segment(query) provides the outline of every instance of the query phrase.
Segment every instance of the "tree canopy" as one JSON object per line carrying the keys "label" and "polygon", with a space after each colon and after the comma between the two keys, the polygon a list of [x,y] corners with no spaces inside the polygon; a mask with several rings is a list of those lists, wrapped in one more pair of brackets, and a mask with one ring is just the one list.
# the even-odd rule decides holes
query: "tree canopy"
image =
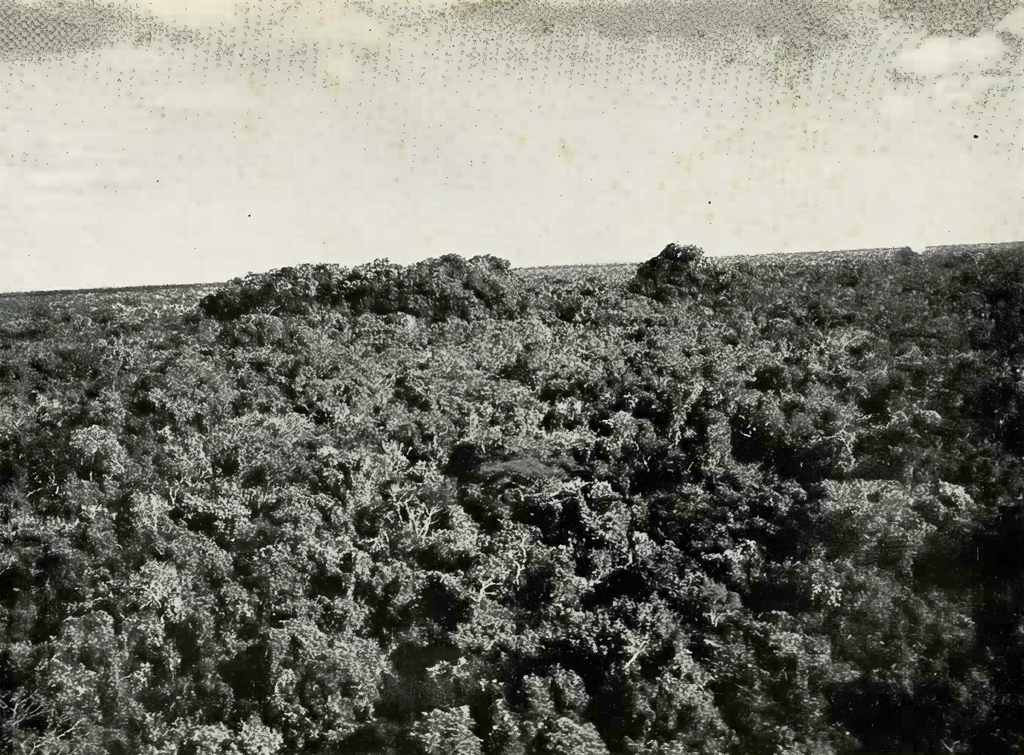
{"label": "tree canopy", "polygon": [[0,487],[4,626],[3,738],[15,753],[232,755],[398,753],[462,755],[935,752],[1017,753],[1024,744],[1021,439],[1024,351],[1018,258],[1006,251],[950,258],[900,254],[826,262],[795,259],[709,259],[696,247],[671,245],[643,266],[519,271],[500,258],[447,256],[403,267],[383,260],[349,269],[318,263],[251,275],[218,288],[86,293],[76,298],[0,297]]}

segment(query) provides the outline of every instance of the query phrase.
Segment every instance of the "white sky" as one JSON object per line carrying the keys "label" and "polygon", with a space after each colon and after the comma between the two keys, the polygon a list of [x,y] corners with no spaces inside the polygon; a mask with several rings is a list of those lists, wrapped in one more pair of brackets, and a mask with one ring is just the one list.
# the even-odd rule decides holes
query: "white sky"
{"label": "white sky", "polygon": [[[642,261],[672,241],[698,244],[712,254],[1024,240],[1024,9],[971,37],[938,35],[879,18],[872,2],[837,18],[820,2],[793,3],[805,15],[775,15],[742,0],[534,3],[506,6],[431,3],[353,6],[330,0],[252,2],[144,0],[107,44],[34,61],[24,54],[0,55],[0,291],[214,281],[303,261],[330,261],[352,266],[381,256],[403,263],[450,252],[498,254],[518,265]],[[196,31],[192,43],[173,43],[150,18]]]}

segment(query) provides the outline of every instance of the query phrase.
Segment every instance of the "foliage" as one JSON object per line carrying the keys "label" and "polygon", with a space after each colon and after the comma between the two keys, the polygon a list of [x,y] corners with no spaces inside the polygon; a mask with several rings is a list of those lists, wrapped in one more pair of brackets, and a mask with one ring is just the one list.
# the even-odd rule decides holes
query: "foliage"
{"label": "foliage", "polygon": [[[282,268],[265,274],[251,274],[201,299],[200,309],[208,316],[227,322],[258,313],[278,315],[307,315],[321,307],[343,307],[355,315],[367,313],[378,315],[403,314],[432,321],[442,321],[450,318],[473,319],[485,316],[512,316],[519,310],[509,266],[506,261],[487,255],[465,260],[458,255],[452,254],[428,260],[404,268],[382,260],[348,269],[334,265],[321,264]],[[251,333],[258,339],[263,332],[257,324]]]}
{"label": "foliage", "polygon": [[682,246],[670,243],[660,254],[639,266],[629,287],[631,291],[661,301],[666,301],[680,297],[694,297],[701,299],[708,297],[716,297],[725,291],[728,286],[730,276],[727,270],[708,260],[701,248],[691,245]]}
{"label": "foliage", "polygon": [[303,264],[209,288],[0,297],[0,574],[4,588],[3,741],[14,753],[224,754],[335,753],[673,753],[1017,752],[1022,745],[1022,636],[1021,301],[1018,260],[1013,254],[909,255],[904,251],[842,257],[706,259],[698,248],[673,245],[642,266],[514,271],[502,259],[449,256],[402,267],[383,260],[354,268]]}

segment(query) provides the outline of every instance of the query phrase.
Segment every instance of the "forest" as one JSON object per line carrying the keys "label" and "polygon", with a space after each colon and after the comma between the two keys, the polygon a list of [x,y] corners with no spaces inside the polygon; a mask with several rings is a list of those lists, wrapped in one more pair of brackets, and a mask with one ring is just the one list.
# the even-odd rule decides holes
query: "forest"
{"label": "forest", "polygon": [[448,255],[413,264],[301,264],[206,287],[0,297],[0,604],[4,625],[0,712],[4,745],[18,755],[252,755],[408,753],[412,755],[658,755],[1020,752],[1024,744],[1024,412],[1023,247],[935,255],[904,253],[829,259],[716,257],[673,243],[642,265],[519,270],[497,257]]}

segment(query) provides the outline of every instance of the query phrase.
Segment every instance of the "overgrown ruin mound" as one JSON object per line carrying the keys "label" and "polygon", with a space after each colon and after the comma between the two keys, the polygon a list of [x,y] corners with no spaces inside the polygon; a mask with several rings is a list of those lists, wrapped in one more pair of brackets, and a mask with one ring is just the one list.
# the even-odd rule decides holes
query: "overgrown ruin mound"
{"label": "overgrown ruin mound", "polygon": [[519,304],[510,264],[505,260],[488,255],[467,259],[451,254],[403,267],[383,259],[349,269],[333,264],[304,264],[236,279],[201,301],[200,308],[206,316],[222,321],[233,320],[247,314],[304,315],[317,308],[343,308],[354,314],[407,314],[433,321],[455,318],[472,320],[487,316],[508,317],[518,312]]}
{"label": "overgrown ruin mound", "polygon": [[672,243],[664,248],[660,254],[639,266],[629,286],[630,291],[662,302],[685,297],[700,298],[719,295],[727,289],[731,276],[727,271],[705,258],[703,249],[694,245],[680,245]]}

